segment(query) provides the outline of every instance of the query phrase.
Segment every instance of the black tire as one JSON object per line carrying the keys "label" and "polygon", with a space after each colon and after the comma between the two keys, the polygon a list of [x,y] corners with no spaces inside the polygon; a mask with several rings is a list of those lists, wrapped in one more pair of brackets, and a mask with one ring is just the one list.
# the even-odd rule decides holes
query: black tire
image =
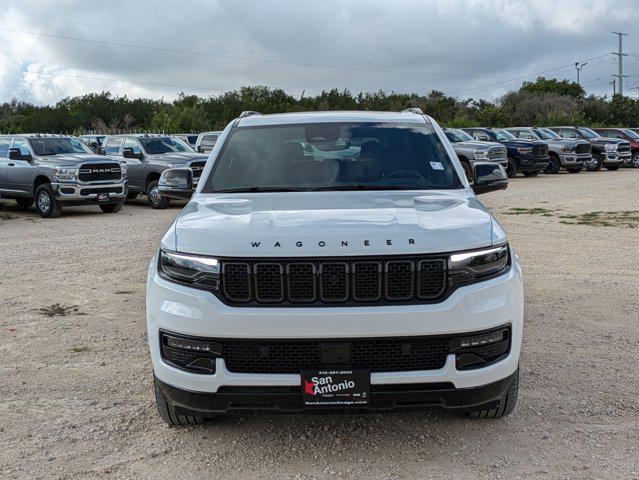
{"label": "black tire", "polygon": [[119,212],[122,208],[123,204],[121,203],[115,203],[111,204],[100,204],[99,207],[102,211],[102,212],[110,214]]}
{"label": "black tire", "polygon": [[628,166],[634,168],[639,168],[639,151],[637,151],[632,154],[632,156],[631,160],[628,165]]}
{"label": "black tire", "polygon": [[193,415],[180,415],[176,413],[174,406],[167,402],[162,393],[158,380],[154,377],[154,389],[157,409],[159,414],[163,421],[171,427],[181,427],[204,424],[206,420],[202,415],[193,412]]}
{"label": "black tire", "polygon": [[539,175],[540,171],[525,171],[527,172],[523,172],[526,177],[534,177]]}
{"label": "black tire", "polygon": [[149,183],[147,189],[147,199],[148,203],[152,208],[157,209],[164,209],[168,207],[170,203],[170,199],[160,194],[158,188],[158,181],[154,180]]}
{"label": "black tire", "polygon": [[517,402],[519,386],[519,368],[515,373],[510,387],[507,393],[500,399],[499,403],[496,407],[468,412],[467,415],[472,418],[491,418],[495,419],[504,417],[510,414],[514,409]]}
{"label": "black tire", "polygon": [[592,156],[592,160],[588,162],[585,163],[586,169],[589,171],[599,171],[602,167],[603,163],[603,160],[600,153],[593,153]]}
{"label": "black tire", "polygon": [[34,204],[35,200],[34,198],[27,198],[24,197],[20,198],[16,198],[17,207],[20,209],[26,209],[30,207]]}
{"label": "black tire", "polygon": [[548,164],[544,170],[544,173],[549,174],[557,174],[560,172],[561,168],[561,162],[558,155],[554,153],[550,153],[550,159],[548,163]]}
{"label": "black tire", "polygon": [[132,192],[128,192],[126,198],[128,200],[133,200],[137,198],[139,194],[140,193]]}
{"label": "black tire", "polygon": [[472,182],[473,180],[473,172],[472,168],[470,164],[467,160],[461,160],[461,164],[462,166],[468,182]]}
{"label": "black tire", "polygon": [[570,167],[572,168],[567,168],[567,171],[570,173],[575,174],[573,173],[578,173],[582,171],[583,167],[573,167],[575,168]]}
{"label": "black tire", "polygon": [[60,216],[61,210],[61,206],[55,196],[50,184],[46,183],[37,187],[35,194],[35,205],[37,213],[43,218],[56,218]]}
{"label": "black tire", "polygon": [[506,169],[508,178],[512,178],[516,176],[518,172],[518,169],[517,164],[515,160],[511,158],[508,158],[508,164]]}

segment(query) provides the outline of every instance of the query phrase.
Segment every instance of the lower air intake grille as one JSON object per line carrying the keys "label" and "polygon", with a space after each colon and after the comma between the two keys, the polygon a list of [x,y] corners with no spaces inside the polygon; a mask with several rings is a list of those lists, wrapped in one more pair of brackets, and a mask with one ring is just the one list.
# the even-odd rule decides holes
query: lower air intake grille
{"label": "lower air intake grille", "polygon": [[280,260],[256,261],[252,260],[240,261],[222,261],[222,297],[232,303],[253,304],[299,304],[308,303],[333,304],[350,302],[354,303],[403,302],[415,300],[433,300],[445,294],[447,282],[446,261],[440,258],[382,258],[369,260],[352,259],[284,261]]}

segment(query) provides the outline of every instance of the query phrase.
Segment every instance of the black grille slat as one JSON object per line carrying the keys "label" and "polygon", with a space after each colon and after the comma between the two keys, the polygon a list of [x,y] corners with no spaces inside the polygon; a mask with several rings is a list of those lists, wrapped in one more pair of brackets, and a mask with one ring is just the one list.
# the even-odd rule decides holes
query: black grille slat
{"label": "black grille slat", "polygon": [[296,261],[274,259],[238,261],[222,261],[222,296],[231,302],[285,304],[320,304],[396,302],[435,300],[446,292],[446,261],[441,258],[414,258],[382,257],[378,259],[324,260],[305,259]]}
{"label": "black grille slat", "polygon": [[263,302],[278,302],[282,301],[284,297],[283,278],[283,266],[279,263],[258,263],[254,265],[255,291],[255,296],[258,301]]}
{"label": "black grille slat", "polygon": [[232,301],[245,302],[251,300],[250,267],[248,263],[236,263],[226,262],[222,265],[223,291],[226,297]]}
{"label": "black grille slat", "polygon": [[353,283],[352,292],[353,298],[357,301],[377,301],[381,296],[381,278],[382,266],[381,262],[353,262]]}
{"label": "black grille slat", "polygon": [[534,156],[547,156],[548,154],[548,146],[545,144],[534,144],[532,152]]}
{"label": "black grille slat", "polygon": [[120,180],[122,175],[121,171],[121,167],[119,163],[96,163],[92,164],[82,164],[79,169],[78,176],[78,180],[84,182]]}
{"label": "black grille slat", "polygon": [[421,260],[418,264],[418,296],[424,299],[431,298],[435,298],[439,296],[444,292],[446,284],[446,275],[445,262],[439,259],[427,260]]}
{"label": "black grille slat", "polygon": [[577,150],[575,150],[577,154],[583,154],[590,153],[591,151],[591,145],[589,144],[577,144],[576,149]]}
{"label": "black grille slat", "polygon": [[444,367],[449,349],[449,337],[424,337],[344,340],[332,340],[328,343],[343,343],[349,347],[351,353],[347,362],[339,363],[322,361],[322,340],[301,340],[297,341],[277,340],[227,340],[215,339],[222,345],[222,356],[229,371],[237,373],[298,373],[303,371],[334,367],[360,368],[372,372],[412,371],[440,369]]}

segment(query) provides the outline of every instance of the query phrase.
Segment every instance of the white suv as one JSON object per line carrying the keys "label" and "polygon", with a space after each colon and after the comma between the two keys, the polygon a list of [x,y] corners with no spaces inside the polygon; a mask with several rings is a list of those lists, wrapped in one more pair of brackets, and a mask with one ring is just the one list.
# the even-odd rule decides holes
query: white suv
{"label": "white suv", "polygon": [[[399,113],[367,112],[333,112],[262,115],[249,111],[230,123],[221,135],[191,199],[165,235],[149,269],[147,291],[147,327],[154,372],[157,404],[161,417],[172,426],[199,423],[220,413],[249,409],[298,412],[321,409],[380,410],[441,407],[478,417],[501,417],[511,412],[516,404],[523,319],[523,281],[518,261],[504,230],[474,194],[506,188],[507,180],[503,166],[476,161],[472,188],[447,138],[434,120],[415,108]],[[192,170],[179,168],[165,170],[159,183],[163,195],[191,198]]]}

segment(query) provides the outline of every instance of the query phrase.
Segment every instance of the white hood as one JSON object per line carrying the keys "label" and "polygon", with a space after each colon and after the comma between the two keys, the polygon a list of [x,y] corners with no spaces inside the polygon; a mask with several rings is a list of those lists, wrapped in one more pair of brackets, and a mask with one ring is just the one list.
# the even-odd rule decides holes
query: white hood
{"label": "white hood", "polygon": [[339,192],[220,194],[197,194],[180,214],[163,241],[163,247],[181,252],[226,257],[285,257],[436,253],[484,247],[498,240],[495,236],[503,237],[503,231],[483,205],[468,191],[461,189],[455,191],[401,192],[378,191],[358,192]]}

